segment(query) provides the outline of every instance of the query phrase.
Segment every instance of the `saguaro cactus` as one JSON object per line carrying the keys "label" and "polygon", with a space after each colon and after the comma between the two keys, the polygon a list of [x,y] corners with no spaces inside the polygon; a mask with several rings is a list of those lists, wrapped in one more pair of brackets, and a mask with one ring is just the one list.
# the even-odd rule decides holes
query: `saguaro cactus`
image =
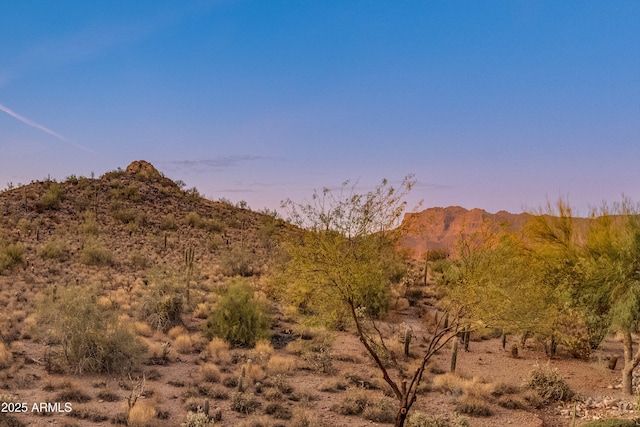
{"label": "saguaro cactus", "polygon": [[404,353],[405,357],[409,357],[410,341],[411,341],[412,333],[411,328],[407,326],[405,329],[404,338]]}
{"label": "saguaro cactus", "polygon": [[185,258],[184,256],[187,277],[186,278],[186,292],[187,304],[190,305],[190,283],[193,272],[194,262],[194,251],[193,246],[190,245],[185,251]]}
{"label": "saguaro cactus", "polygon": [[455,337],[452,341],[452,347],[451,364],[450,371],[455,374],[456,365],[457,361],[457,357],[458,341]]}

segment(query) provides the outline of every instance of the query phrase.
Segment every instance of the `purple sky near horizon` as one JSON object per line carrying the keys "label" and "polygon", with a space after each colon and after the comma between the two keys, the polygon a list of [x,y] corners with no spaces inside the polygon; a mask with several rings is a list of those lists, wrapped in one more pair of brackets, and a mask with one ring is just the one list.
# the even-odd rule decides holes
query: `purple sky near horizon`
{"label": "purple sky near horizon", "polygon": [[339,186],[345,180],[358,181],[364,191],[386,178],[395,183],[411,172],[419,180],[409,203],[424,199],[424,207],[455,205],[518,213],[564,196],[583,215],[589,207],[620,200],[622,193],[640,203],[640,2],[636,1],[363,1],[292,2],[288,1],[58,1],[33,1],[0,3],[0,188],[43,178],[101,174],[144,158],[172,179],[181,179],[211,199],[245,200],[253,209],[278,208],[284,198],[302,201],[318,188]]}

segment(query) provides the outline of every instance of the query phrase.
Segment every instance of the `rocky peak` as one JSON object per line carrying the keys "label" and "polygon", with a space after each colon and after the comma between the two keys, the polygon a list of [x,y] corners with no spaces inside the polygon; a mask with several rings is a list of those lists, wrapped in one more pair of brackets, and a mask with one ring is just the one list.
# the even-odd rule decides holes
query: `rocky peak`
{"label": "rocky peak", "polygon": [[144,160],[138,160],[134,161],[128,165],[125,171],[126,173],[140,177],[149,178],[162,178],[162,176],[156,168],[150,163]]}

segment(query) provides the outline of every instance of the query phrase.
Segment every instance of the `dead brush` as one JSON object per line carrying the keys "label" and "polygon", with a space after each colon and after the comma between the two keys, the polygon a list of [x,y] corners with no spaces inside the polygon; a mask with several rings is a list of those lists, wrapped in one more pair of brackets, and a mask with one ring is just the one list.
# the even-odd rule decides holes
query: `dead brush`
{"label": "dead brush", "polygon": [[530,373],[525,385],[529,388],[535,390],[545,403],[557,401],[566,402],[571,400],[576,395],[562,378],[556,370],[546,366],[541,366],[536,364]]}

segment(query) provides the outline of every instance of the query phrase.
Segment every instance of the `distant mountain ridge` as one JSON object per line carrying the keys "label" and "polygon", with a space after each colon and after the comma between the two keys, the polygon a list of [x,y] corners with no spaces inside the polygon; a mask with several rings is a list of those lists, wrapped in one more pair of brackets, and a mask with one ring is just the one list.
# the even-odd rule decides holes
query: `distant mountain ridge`
{"label": "distant mountain ridge", "polygon": [[483,223],[488,220],[501,224],[507,223],[512,230],[519,231],[530,217],[528,213],[514,214],[502,210],[494,214],[481,209],[475,208],[470,210],[457,206],[428,208],[420,212],[406,213],[400,226],[401,234],[400,247],[409,250],[413,257],[421,258],[427,250],[447,250],[453,253],[456,244],[461,236],[471,234],[479,230]]}

